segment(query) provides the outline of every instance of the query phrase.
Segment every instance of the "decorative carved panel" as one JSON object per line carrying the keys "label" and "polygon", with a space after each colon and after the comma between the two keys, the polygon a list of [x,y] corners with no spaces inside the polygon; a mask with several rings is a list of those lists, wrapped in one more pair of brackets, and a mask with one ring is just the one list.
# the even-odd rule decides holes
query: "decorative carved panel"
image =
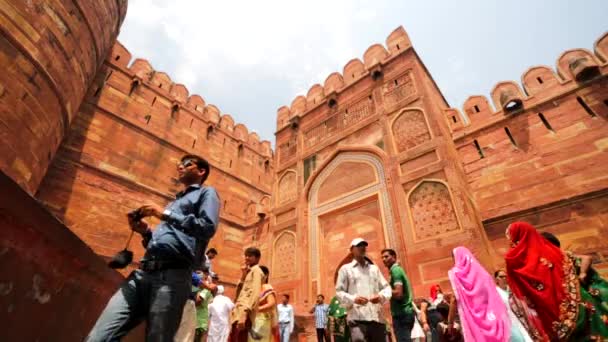
{"label": "decorative carved panel", "polygon": [[273,259],[272,257],[273,265],[272,270],[276,277],[284,276],[295,273],[296,267],[296,239],[294,233],[287,231],[282,233],[275,239],[273,251]]}
{"label": "decorative carved panel", "polygon": [[296,177],[296,172],[290,171],[283,175],[279,182],[278,187],[278,204],[284,204],[292,201],[296,199],[297,194]]}
{"label": "decorative carved panel", "polygon": [[440,182],[432,181],[423,181],[410,193],[408,202],[411,212],[414,229],[414,234],[415,240],[421,240],[456,231],[460,229],[449,191],[446,185]]}
{"label": "decorative carved panel", "polygon": [[304,133],[304,143],[306,149],[328,139],[334,134],[354,125],[375,113],[375,107],[372,99],[366,97],[349,105],[344,109],[340,111],[320,124],[310,129]]}
{"label": "decorative carved panel", "polygon": [[402,152],[412,148],[430,140],[431,138],[430,132],[423,112],[419,110],[407,110],[402,113],[399,116],[394,122],[392,126],[393,138],[394,138],[396,147],[398,152]]}
{"label": "decorative carved panel", "polygon": [[407,72],[400,76],[385,83],[382,88],[384,99],[384,103],[387,108],[391,110],[414,99],[417,92],[412,76],[411,70],[408,70]]}

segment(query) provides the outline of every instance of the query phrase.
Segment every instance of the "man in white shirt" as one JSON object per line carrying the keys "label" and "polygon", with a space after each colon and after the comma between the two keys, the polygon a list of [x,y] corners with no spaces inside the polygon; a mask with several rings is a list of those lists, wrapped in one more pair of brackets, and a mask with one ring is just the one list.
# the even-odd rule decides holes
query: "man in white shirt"
{"label": "man in white shirt", "polygon": [[221,285],[217,285],[216,294],[212,301],[208,306],[209,322],[207,341],[212,342],[227,342],[231,327],[230,324],[230,313],[235,304],[227,297],[223,295],[224,291],[224,287]]}
{"label": "man in white shirt", "polygon": [[277,305],[279,326],[280,330],[280,342],[288,342],[293,331],[294,327],[294,312],[293,308],[289,303],[290,298],[288,294],[284,294],[281,304]]}
{"label": "man in white shirt", "polygon": [[391,287],[382,274],[378,267],[370,262],[366,257],[366,249],[368,244],[363,238],[356,238],[351,243],[350,250],[353,256],[353,261],[342,266],[339,271],[336,286],[336,295],[342,304],[347,310],[347,321],[350,328],[352,342],[377,341],[384,341],[386,332],[386,321],[383,316],[382,304],[391,299]]}

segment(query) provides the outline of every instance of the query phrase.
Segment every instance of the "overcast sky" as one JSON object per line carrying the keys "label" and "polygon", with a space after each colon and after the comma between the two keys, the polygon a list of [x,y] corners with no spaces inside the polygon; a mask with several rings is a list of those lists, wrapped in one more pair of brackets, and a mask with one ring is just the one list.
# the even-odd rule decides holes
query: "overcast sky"
{"label": "overcast sky", "polygon": [[128,12],[119,38],[135,57],[147,58],[156,70],[167,72],[175,83],[184,83],[192,94],[198,94],[218,108],[274,144],[277,108],[289,104],[298,95],[304,95],[314,83],[322,83],[331,72],[338,71],[352,58],[360,58],[370,45],[384,42],[389,33],[402,24],[414,46],[451,106],[460,108],[468,96],[478,94],[488,95],[494,85],[503,80],[520,80],[522,73],[530,66],[544,64],[553,67],[558,56],[566,49],[582,47],[592,49],[594,41],[608,30],[608,0],[569,1],[561,0],[525,1],[519,0],[501,1],[485,0],[435,1],[333,0],[277,1],[130,0]]}

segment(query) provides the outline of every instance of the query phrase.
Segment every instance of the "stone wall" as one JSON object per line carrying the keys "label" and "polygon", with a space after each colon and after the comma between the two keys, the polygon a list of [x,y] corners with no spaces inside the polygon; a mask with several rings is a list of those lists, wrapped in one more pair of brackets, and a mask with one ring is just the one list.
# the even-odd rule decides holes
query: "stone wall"
{"label": "stone wall", "polygon": [[[216,107],[207,103],[198,95],[189,95],[184,85],[174,84],[165,73],[154,71],[146,61],[139,59],[130,64],[131,55],[120,43],[116,43],[111,54],[106,60],[89,91],[37,194],[38,199],[44,204],[102,257],[107,259],[124,246],[130,231],[127,225],[126,213],[146,203],[156,203],[163,206],[173,199],[180,186],[176,178],[176,165],[182,155],[189,153],[201,155],[209,160],[212,168],[207,183],[217,188],[222,202],[220,227],[210,246],[216,248],[220,254],[216,266],[227,285],[232,285],[238,278],[246,229],[258,223],[258,214],[268,211],[273,173],[273,155],[268,141],[260,141],[256,133],[251,133],[241,124],[235,124],[229,115],[220,115]],[[138,240],[132,244],[136,260],[140,259],[144,251]]]}
{"label": "stone wall", "polygon": [[127,0],[102,0],[97,2],[53,0],[49,1],[5,1],[0,11],[0,64],[3,68],[0,77],[0,170],[16,181],[30,194],[35,193],[62,140],[66,135],[86,92],[115,41],[126,12]]}
{"label": "stone wall", "polygon": [[[0,172],[0,187],[3,193],[0,199],[0,271],[0,317],[4,328],[0,330],[0,341],[47,341],[51,340],[71,342],[83,341],[109,299],[123,279],[119,273],[111,269],[75,234],[30,196],[5,174]],[[124,340],[131,341],[143,341],[143,329],[136,329]]]}

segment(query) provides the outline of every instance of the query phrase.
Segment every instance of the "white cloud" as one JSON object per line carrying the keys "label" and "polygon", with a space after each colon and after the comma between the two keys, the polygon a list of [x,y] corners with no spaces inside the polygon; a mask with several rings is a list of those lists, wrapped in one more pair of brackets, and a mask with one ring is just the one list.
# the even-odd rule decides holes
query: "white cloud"
{"label": "white cloud", "polygon": [[[259,2],[249,1],[220,1],[212,2],[193,0],[162,1],[130,0],[126,20],[119,38],[134,56],[148,59],[155,68],[167,72],[175,82],[184,83],[192,93],[198,93],[206,99],[223,108],[222,98],[208,99],[203,89],[196,89],[202,84],[215,93],[232,91],[225,76],[239,72],[243,77],[281,80],[285,83],[275,85],[284,88],[292,99],[277,99],[272,108],[263,109],[273,115],[279,106],[290,103],[297,94],[305,94],[314,83],[322,83],[331,72],[340,71],[345,63],[355,56],[361,56],[364,51],[355,51],[356,25],[368,25],[377,15],[373,1],[328,1],[314,0],[299,2],[272,0]],[[256,128],[263,133],[265,139],[271,139],[268,133],[273,131],[275,120],[265,123],[273,129]],[[233,113],[237,120],[242,121],[247,113]],[[231,94],[232,99],[238,100],[240,94]]]}

